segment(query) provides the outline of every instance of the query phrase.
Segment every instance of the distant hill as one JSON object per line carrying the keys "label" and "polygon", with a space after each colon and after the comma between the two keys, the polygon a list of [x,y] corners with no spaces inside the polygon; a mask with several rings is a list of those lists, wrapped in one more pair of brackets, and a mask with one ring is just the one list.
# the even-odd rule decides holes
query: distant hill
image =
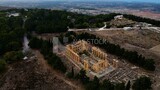
{"label": "distant hill", "polygon": [[160,14],[160,3],[148,3],[136,2],[132,2],[116,1],[111,1],[105,0],[107,1],[102,0],[98,1],[96,0],[92,1],[92,0],[91,1],[81,0],[82,1],[78,0],[69,1],[67,0],[63,0],[55,1],[57,0],[53,1],[47,0],[46,1],[40,0],[24,1],[26,0],[22,1],[18,1],[14,0],[16,1],[0,1],[0,6],[15,7],[19,7],[23,8],[21,7],[34,8],[60,8],[60,9],[64,8],[68,9],[69,8],[84,8],[88,7],[93,8],[125,8],[130,9],[147,10],[157,12],[159,12]]}
{"label": "distant hill", "polygon": [[[20,0],[16,1],[17,0],[12,1],[6,0],[8,1],[2,0],[4,1],[0,1],[0,6],[8,7],[23,8],[39,8],[48,9],[63,10],[72,11],[84,14],[88,13],[88,12],[94,15],[100,14],[117,13],[130,14],[147,18],[155,19],[156,20],[160,20],[160,3],[149,3],[143,2],[145,3],[139,2],[131,2],[117,1],[105,0],[107,1],[102,0],[98,1],[99,0],[90,0],[92,1],[86,0],[88,1],[84,0],[59,0],[55,1],[47,0],[48,1],[40,0],[33,0],[25,1],[27,0],[19,1]],[[86,11],[85,13],[85,10],[89,10],[91,11]],[[83,10],[78,10],[81,9]]]}
{"label": "distant hill", "polygon": [[0,10],[4,10],[11,9],[11,7],[8,7],[0,6]]}

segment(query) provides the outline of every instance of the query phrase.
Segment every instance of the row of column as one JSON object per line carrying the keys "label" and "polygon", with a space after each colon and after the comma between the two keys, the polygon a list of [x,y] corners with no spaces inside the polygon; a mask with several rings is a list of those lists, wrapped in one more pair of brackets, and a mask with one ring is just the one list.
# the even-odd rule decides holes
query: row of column
{"label": "row of column", "polygon": [[84,61],[84,69],[87,71],[89,68],[88,62],[86,61]]}
{"label": "row of column", "polygon": [[92,54],[93,54],[101,59],[105,60],[106,58],[105,54],[102,52],[94,48],[92,48]]}
{"label": "row of column", "polygon": [[113,60],[112,65],[114,66],[112,67],[118,68],[118,62],[119,64],[118,60],[114,59]]}
{"label": "row of column", "polygon": [[93,69],[97,72],[101,70],[106,68],[107,66],[108,68],[108,63],[105,61],[101,62],[100,62],[94,65],[93,64]]}
{"label": "row of column", "polygon": [[80,59],[78,55],[75,55],[77,54],[72,51],[73,50],[67,49],[66,51],[66,55],[73,60],[77,62],[79,62],[79,58]]}

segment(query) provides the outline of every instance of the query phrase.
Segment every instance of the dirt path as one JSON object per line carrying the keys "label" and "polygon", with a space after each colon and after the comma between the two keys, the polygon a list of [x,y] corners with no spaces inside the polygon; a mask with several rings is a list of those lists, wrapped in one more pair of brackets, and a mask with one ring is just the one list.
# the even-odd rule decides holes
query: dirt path
{"label": "dirt path", "polygon": [[46,61],[43,56],[39,51],[35,50],[36,51],[33,51],[38,60],[39,63],[43,65],[40,65],[44,67],[45,70],[46,68],[46,71],[49,71],[53,74],[58,78],[62,80],[67,84],[72,87],[73,87],[77,90],[82,90],[82,88],[81,88],[76,85],[75,86],[75,82],[74,85],[72,80],[72,83],[70,79],[69,81],[64,75],[64,74],[56,70],[55,70],[51,67],[50,67]]}
{"label": "dirt path", "polygon": [[160,56],[160,43],[159,45],[152,47],[150,50],[154,53]]}

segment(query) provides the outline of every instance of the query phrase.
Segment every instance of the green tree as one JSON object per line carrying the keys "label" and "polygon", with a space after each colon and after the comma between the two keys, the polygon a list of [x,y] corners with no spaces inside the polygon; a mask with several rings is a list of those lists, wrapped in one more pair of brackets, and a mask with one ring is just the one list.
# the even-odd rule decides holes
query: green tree
{"label": "green tree", "polygon": [[100,85],[99,80],[96,76],[95,76],[93,80],[89,82],[86,86],[86,90],[98,90]]}
{"label": "green tree", "polygon": [[20,51],[11,51],[6,53],[5,53],[3,57],[4,57],[4,60],[8,63],[13,63],[17,61],[24,59],[22,58],[24,57],[22,52]]}
{"label": "green tree", "polygon": [[72,78],[74,77],[74,71],[73,66],[71,72],[69,72],[67,73],[67,77]]}
{"label": "green tree", "polygon": [[100,88],[100,90],[114,90],[114,84],[112,83],[108,80],[104,80]]}
{"label": "green tree", "polygon": [[131,84],[130,86],[130,82],[129,80],[126,86],[126,89],[124,90],[130,90]]}
{"label": "green tree", "polygon": [[34,49],[40,49],[42,46],[42,40],[39,39],[35,37],[34,37],[30,40],[29,45],[30,47]]}
{"label": "green tree", "polygon": [[72,69],[71,74],[73,78],[74,76],[74,70],[72,66]]}
{"label": "green tree", "polygon": [[89,84],[89,77],[87,77],[86,73],[87,72],[83,69],[82,68],[77,76],[77,77],[85,86],[88,82]]}
{"label": "green tree", "polygon": [[125,84],[123,83],[117,83],[114,88],[114,90],[125,90]]}
{"label": "green tree", "polygon": [[7,46],[7,49],[14,51],[20,50],[21,44],[18,42],[12,41],[14,42],[9,42]]}
{"label": "green tree", "polygon": [[5,60],[1,60],[0,58],[0,73],[4,72],[6,68],[6,64]]}
{"label": "green tree", "polygon": [[132,89],[135,90],[150,90],[151,88],[152,83],[149,77],[144,76],[142,77],[141,77],[135,80],[135,82],[133,84]]}

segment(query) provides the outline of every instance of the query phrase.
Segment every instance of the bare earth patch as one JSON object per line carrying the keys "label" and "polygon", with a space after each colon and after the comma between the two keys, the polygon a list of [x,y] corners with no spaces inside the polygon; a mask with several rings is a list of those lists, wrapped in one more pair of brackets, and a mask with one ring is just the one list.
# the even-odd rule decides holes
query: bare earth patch
{"label": "bare earth patch", "polygon": [[102,31],[92,32],[88,32],[96,35],[97,35],[104,38],[113,43],[119,44],[121,45],[125,43],[131,44],[135,46],[138,46],[139,47],[148,49],[157,45],[160,44],[160,33],[159,35],[153,32],[146,30],[134,30],[130,31],[118,30],[111,30],[109,31]]}
{"label": "bare earth patch", "polygon": [[81,90],[81,88],[79,88],[78,83],[72,80],[68,80],[62,73],[55,70],[50,67],[43,58],[43,56],[38,52],[40,51],[34,51],[34,53],[37,58],[37,60],[27,61],[22,61],[14,64],[10,66],[8,71],[5,73],[4,73],[3,77],[0,78],[0,90],[73,90],[77,89]]}
{"label": "bare earth patch", "polygon": [[151,48],[150,51],[154,53],[155,54],[160,56],[160,45],[158,45],[156,46]]}

